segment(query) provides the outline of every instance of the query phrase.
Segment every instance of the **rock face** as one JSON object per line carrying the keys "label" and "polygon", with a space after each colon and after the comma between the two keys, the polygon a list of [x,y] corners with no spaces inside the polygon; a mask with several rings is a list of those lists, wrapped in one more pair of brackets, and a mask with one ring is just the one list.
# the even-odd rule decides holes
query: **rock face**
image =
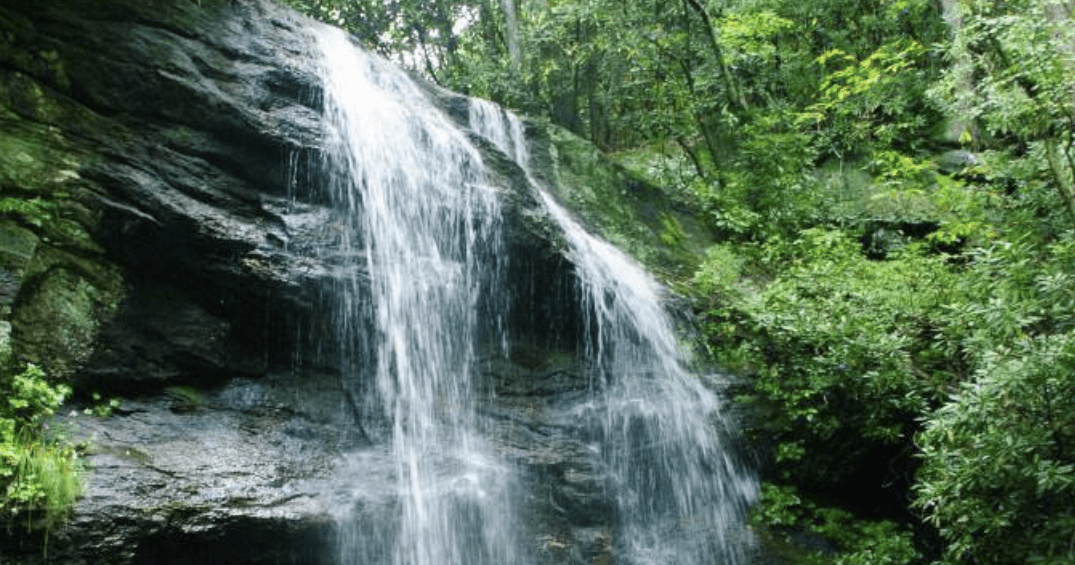
{"label": "rock face", "polygon": [[[43,364],[53,375],[66,376],[79,366],[78,377],[85,388],[118,389],[151,388],[190,371],[264,372],[267,361],[247,352],[266,349],[264,327],[250,327],[251,310],[301,308],[307,279],[324,276],[327,266],[313,263],[300,254],[326,223],[318,207],[294,203],[289,192],[299,185],[301,155],[317,150],[320,129],[311,74],[299,17],[270,3],[176,2],[53,2],[32,6],[14,1],[0,8],[4,42],[1,101],[4,197],[42,199],[46,210],[37,217],[22,213],[7,232],[20,241],[1,267],[20,284],[12,341],[22,357]],[[36,335],[35,330],[58,318],[62,331]],[[99,330],[108,336],[109,348],[92,347]],[[57,305],[45,299],[55,287],[64,296]],[[118,323],[107,329],[98,325],[119,311]],[[149,342],[133,345],[130,335],[149,337]]]}
{"label": "rock face", "polygon": [[[359,399],[339,381],[331,335],[318,326],[325,300],[319,291],[356,262],[321,258],[313,251],[333,234],[334,214],[317,194],[316,179],[321,138],[320,88],[309,53],[308,20],[268,0],[0,0],[0,362],[36,362],[55,378],[72,380],[83,401],[92,393],[125,398],[110,417],[98,418],[72,407],[61,423],[86,446],[87,490],[68,525],[50,533],[46,558],[39,537],[0,527],[0,563],[320,563],[335,563],[335,475],[354,446],[373,448],[354,423]],[[574,355],[578,317],[569,260],[518,167],[475,136],[491,166],[490,178],[505,194],[514,301],[530,315],[512,321],[515,342],[508,360],[490,357],[484,377],[499,399],[484,410],[499,443],[545,500],[532,518],[534,550],[552,564],[609,562],[611,518],[569,408],[584,399],[587,385]],[[598,172],[607,186],[627,182],[624,191],[637,193],[647,188],[592,156],[569,158],[564,133],[532,126],[543,177],[550,181]],[[642,238],[673,225],[694,229],[688,219],[634,202],[613,209],[618,222],[635,222]],[[431,100],[464,125],[467,100],[428,85]],[[368,460],[371,492],[388,491],[387,470]],[[676,253],[648,246],[656,263],[674,264]]]}

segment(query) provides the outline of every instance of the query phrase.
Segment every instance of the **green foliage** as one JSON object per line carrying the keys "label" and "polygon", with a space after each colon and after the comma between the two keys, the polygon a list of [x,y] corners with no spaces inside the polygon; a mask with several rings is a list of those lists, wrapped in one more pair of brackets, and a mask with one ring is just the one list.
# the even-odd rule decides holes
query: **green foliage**
{"label": "green foliage", "polygon": [[988,247],[975,249],[969,255],[973,261],[960,283],[965,299],[947,306],[949,343],[959,347],[958,351],[952,351],[978,366],[998,348],[1024,348],[1023,341],[1056,332],[1067,332],[1075,327],[1075,234],[1067,232],[1062,239],[1040,246],[1034,244],[1027,238],[1015,241],[998,241]]}
{"label": "green foliage", "polygon": [[929,338],[951,288],[951,275],[940,260],[908,250],[892,260],[880,262],[865,259],[858,244],[839,231],[808,228],[795,240],[774,242],[758,248],[758,262],[761,268],[776,272],[775,278],[757,292],[747,295],[714,318],[738,317],[738,334],[713,337],[735,344],[741,358],[751,359],[758,395],[781,406],[779,417],[769,424],[787,434],[826,440],[840,429],[854,429],[860,438],[894,442],[903,437],[906,415],[919,413],[952,377],[933,365],[936,356]]}
{"label": "green foliage", "polygon": [[27,223],[37,227],[41,227],[52,218],[55,204],[38,198],[23,199],[19,198],[0,197],[0,216],[12,216],[18,218]]}
{"label": "green foliage", "polygon": [[[811,229],[792,241],[770,241],[734,270],[722,271],[708,261],[695,277],[699,288],[717,297],[705,317],[706,330],[717,358],[755,375],[749,400],[764,417],[760,425],[774,442],[773,458],[776,480],[823,493],[841,484],[846,470],[868,466],[866,458],[889,453],[888,465],[898,465],[897,453],[918,449],[923,465],[913,486],[917,507],[946,543],[943,557],[947,563],[1059,563],[1073,560],[1071,541],[1075,514],[1075,335],[1075,233],[1065,233],[1053,242],[1041,243],[1029,234],[1016,241],[992,240],[967,252],[964,267],[955,270],[940,257],[922,254],[914,244],[883,261],[865,260],[859,247],[839,231]],[[765,524],[798,528],[818,521],[791,487],[772,487],[760,513]],[[714,261],[728,262],[737,252],[726,247],[712,255]],[[758,287],[744,293],[746,279],[734,280],[736,272],[749,275]],[[848,563],[884,559],[878,554],[862,554]],[[897,544],[898,534],[884,538]]]}
{"label": "green foliage", "polygon": [[7,483],[0,508],[16,515],[24,515],[28,528],[51,528],[65,517],[82,491],[81,467],[74,449],[58,440],[32,439],[28,436],[22,436],[5,445],[0,455],[4,460],[4,468],[0,473],[0,482]]}
{"label": "green foliage", "polygon": [[949,403],[932,415],[918,441],[924,462],[916,489],[916,503],[948,543],[945,559],[951,563],[1071,563],[1075,558],[1072,534],[1075,530],[1075,370],[1075,331],[1017,340],[1012,344],[985,352],[973,379],[963,385]]}
{"label": "green foliage", "polygon": [[51,385],[47,381],[42,370],[30,363],[23,371],[10,377],[5,384],[7,403],[6,409],[2,413],[25,428],[34,428],[39,426],[44,420],[53,415],[55,410],[71,392],[70,387],[63,385]]}
{"label": "green foliage", "polygon": [[916,487],[916,505],[948,543],[945,558],[949,563],[1061,563],[1075,559],[1071,535],[1075,526],[1075,405],[1075,236],[1070,232],[1043,246],[1027,235],[1016,241],[1000,241],[971,253],[972,262],[961,282],[967,300],[949,305],[948,343],[956,347],[949,355],[963,359],[975,370],[958,387],[948,403],[929,416],[917,442],[923,462]]}
{"label": "green foliage", "polygon": [[947,46],[952,66],[933,92],[947,107],[951,114],[966,121],[963,142],[991,145],[1004,144],[1010,157],[1036,160],[1047,167],[1044,176],[1067,209],[1069,226],[1075,219],[1075,99],[1070,95],[1075,87],[1075,28],[1072,24],[1070,8],[1051,0],[1019,0],[1012,2],[989,0],[971,0],[956,4],[958,20],[955,37]]}
{"label": "green foliage", "polygon": [[764,10],[729,13],[721,22],[720,33],[722,40],[732,54],[730,58],[733,64],[752,62],[759,64],[771,64],[781,55],[774,40],[781,36],[796,31],[794,22],[771,11]]}
{"label": "green foliage", "polygon": [[832,547],[833,556],[816,549],[794,560],[798,562],[811,565],[903,565],[913,562],[921,557],[914,544],[912,535],[890,520],[875,521],[863,520],[844,510],[820,506],[802,497],[793,487],[764,483],[759,506],[755,509],[752,520],[755,524],[787,539],[807,535],[819,537]]}
{"label": "green foliage", "polygon": [[92,405],[84,409],[83,413],[87,415],[93,415],[99,418],[105,419],[111,416],[114,410],[120,407],[122,403],[118,398],[111,398],[106,401],[99,393],[95,392],[91,394],[92,401]]}
{"label": "green foliage", "polygon": [[743,259],[736,254],[732,246],[719,244],[711,247],[706,251],[706,256],[698,271],[694,276],[693,283],[697,291],[712,298],[716,296],[733,296],[737,293],[737,289],[743,266]]}
{"label": "green foliage", "polygon": [[743,259],[739,281],[729,281],[733,273],[714,268],[708,261],[695,277],[696,290],[705,291],[711,300],[701,319],[715,361],[737,374],[751,375],[750,386],[739,395],[755,415],[755,437],[773,445],[769,477],[816,494],[835,494],[864,469],[879,469],[873,489],[882,490],[881,481],[906,484],[914,473],[901,461],[912,448],[919,417],[944,401],[948,388],[963,376],[964,366],[950,361],[948,337],[943,330],[949,322],[947,304],[959,298],[956,276],[942,258],[924,253],[919,245],[910,245],[881,261],[867,259],[860,244],[840,230],[812,228],[789,240],[780,239],[735,250]]}
{"label": "green foliage", "polygon": [[[732,167],[724,176],[726,182],[719,189],[722,203],[733,202],[737,205],[745,207],[756,216],[756,222],[747,229],[750,234],[771,233],[782,235],[815,222],[819,194],[815,177],[811,174],[816,152],[809,136],[786,119],[786,109],[777,108],[770,112],[756,114],[753,121],[740,127],[742,138],[731,161]],[[732,208],[725,204],[714,209],[714,213],[719,219],[725,207]]]}
{"label": "green foliage", "polygon": [[895,147],[912,151],[929,138],[928,133],[940,120],[940,115],[925,95],[930,74],[927,70],[927,51],[922,45],[912,40],[902,38],[882,45],[860,60],[838,49],[828,50],[815,60],[826,72],[821,82],[819,100],[807,110],[826,122],[819,132],[820,145],[834,156],[841,158],[858,155],[875,145],[882,148]]}
{"label": "green foliage", "polygon": [[7,401],[0,409],[0,510],[10,516],[23,516],[28,527],[49,528],[66,516],[82,488],[79,462],[76,452],[60,438],[49,437],[44,428],[44,422],[64,400],[71,391],[66,385],[50,385],[42,371],[34,365],[28,365],[21,373],[0,377],[0,389]]}

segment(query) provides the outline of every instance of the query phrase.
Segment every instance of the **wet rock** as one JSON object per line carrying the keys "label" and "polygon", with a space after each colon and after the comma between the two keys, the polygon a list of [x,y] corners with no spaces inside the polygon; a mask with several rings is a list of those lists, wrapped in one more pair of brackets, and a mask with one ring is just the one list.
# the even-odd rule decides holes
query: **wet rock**
{"label": "wet rock", "polygon": [[972,152],[964,150],[950,150],[936,155],[934,159],[937,165],[938,170],[946,174],[957,175],[969,168],[981,165],[982,161],[980,156]]}
{"label": "wet rock", "polygon": [[[80,445],[87,470],[86,490],[70,521],[50,533],[47,561],[28,537],[7,533],[5,557],[19,563],[208,565],[235,563],[268,564],[337,564],[335,549],[342,523],[367,520],[381,528],[398,510],[395,463],[383,444],[371,443],[356,425],[359,418],[338,373],[303,369],[270,373],[258,378],[237,378],[222,386],[199,387],[174,386],[160,393],[124,400],[105,417],[69,407],[55,423]],[[590,400],[578,365],[561,350],[539,367],[501,363],[485,374],[491,382],[504,384],[479,418],[497,452],[516,467],[531,497],[524,541],[540,564],[611,562],[612,514],[580,413]],[[534,387],[521,386],[513,380],[533,381]]]}
{"label": "wet rock", "polygon": [[[323,562],[332,541],[334,523],[325,506],[324,487],[347,436],[340,424],[346,419],[346,407],[341,405],[338,381],[324,376],[280,374],[253,381],[240,379],[218,389],[189,389],[124,402],[105,418],[72,409],[57,421],[82,447],[88,472],[85,491],[71,520],[50,534],[48,563],[166,563],[170,564]],[[20,557],[26,564],[37,559],[31,552]]]}

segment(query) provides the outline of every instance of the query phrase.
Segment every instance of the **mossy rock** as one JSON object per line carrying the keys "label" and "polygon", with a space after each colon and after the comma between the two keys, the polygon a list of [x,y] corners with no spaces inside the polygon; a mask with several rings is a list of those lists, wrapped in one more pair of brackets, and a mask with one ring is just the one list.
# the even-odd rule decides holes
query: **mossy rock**
{"label": "mossy rock", "polygon": [[9,221],[0,220],[0,267],[12,271],[21,272],[33,257],[39,241],[37,236],[31,231],[21,227]]}
{"label": "mossy rock", "polygon": [[[92,353],[99,326],[113,313],[124,293],[123,274],[105,255],[105,251],[91,234],[100,218],[88,204],[100,190],[81,176],[96,149],[73,133],[95,131],[102,120],[52,88],[25,74],[6,70],[0,72],[0,319],[9,324],[8,352],[14,362],[33,362],[43,367],[53,380],[66,380]],[[59,66],[58,54],[44,57]],[[41,54],[22,58],[30,62]]]}
{"label": "mossy rock", "polygon": [[12,121],[2,120],[0,131],[0,187],[4,187],[5,199],[17,196],[30,197],[62,197],[70,195],[67,187],[80,178],[79,172],[85,159],[67,148],[64,139],[47,127],[16,120]]}
{"label": "mossy rock", "polygon": [[101,324],[114,314],[124,293],[124,278],[118,267],[105,261],[94,261],[82,258],[46,246],[38,250],[29,268],[13,313],[13,337],[14,351],[21,361],[32,362],[42,366],[51,377],[65,380],[90,356]]}
{"label": "mossy rock", "polygon": [[588,225],[611,243],[624,250],[670,284],[690,277],[697,269],[707,247],[712,244],[712,234],[694,214],[676,207],[673,200],[660,189],[612,161],[591,144],[561,128],[548,125],[549,152],[555,177],[557,196]]}
{"label": "mossy rock", "polygon": [[24,273],[26,268],[32,259],[39,243],[38,237],[31,231],[14,224],[13,222],[0,219],[0,319],[8,319]]}

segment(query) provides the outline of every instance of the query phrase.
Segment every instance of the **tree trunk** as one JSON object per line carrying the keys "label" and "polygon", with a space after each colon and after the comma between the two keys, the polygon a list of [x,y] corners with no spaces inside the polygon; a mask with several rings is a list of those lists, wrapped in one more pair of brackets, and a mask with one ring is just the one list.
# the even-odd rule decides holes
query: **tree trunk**
{"label": "tree trunk", "polygon": [[720,72],[721,78],[725,85],[728,101],[731,105],[741,110],[748,110],[749,106],[728,68],[719,42],[718,33],[711,19],[703,6],[696,0],[685,0],[686,4],[701,18],[705,28],[706,36]]}
{"label": "tree trunk", "polygon": [[506,36],[508,50],[513,70],[518,73],[521,69],[522,63],[522,58],[520,44],[519,30],[515,0],[502,0],[502,4],[505,18]]}

